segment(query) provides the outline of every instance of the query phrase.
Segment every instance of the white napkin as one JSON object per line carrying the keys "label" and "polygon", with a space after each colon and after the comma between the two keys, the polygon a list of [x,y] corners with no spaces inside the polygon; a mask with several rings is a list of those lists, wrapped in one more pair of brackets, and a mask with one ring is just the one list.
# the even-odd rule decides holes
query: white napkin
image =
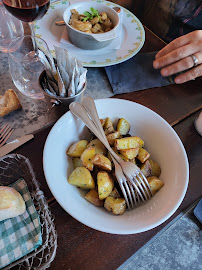
{"label": "white napkin", "polygon": [[82,89],[85,83],[86,79],[86,77],[87,69],[83,68],[82,63],[81,61],[71,55],[66,49],[57,47],[58,46],[54,46],[56,56],[57,64],[58,80],[59,96],[64,97],[69,96],[67,97],[73,96],[79,93]]}
{"label": "white napkin", "polygon": [[[119,14],[120,23],[117,29],[116,30],[117,36],[108,46],[104,48],[106,53],[107,50],[108,51],[110,51],[114,49],[119,49],[121,48],[123,37],[122,39],[123,33],[122,24],[123,10],[121,10],[121,12]],[[70,48],[72,53],[75,49],[75,53],[78,49],[75,45],[73,45],[69,39],[66,27],[64,27],[64,30],[61,38],[60,43],[62,43],[62,47],[68,50]]]}

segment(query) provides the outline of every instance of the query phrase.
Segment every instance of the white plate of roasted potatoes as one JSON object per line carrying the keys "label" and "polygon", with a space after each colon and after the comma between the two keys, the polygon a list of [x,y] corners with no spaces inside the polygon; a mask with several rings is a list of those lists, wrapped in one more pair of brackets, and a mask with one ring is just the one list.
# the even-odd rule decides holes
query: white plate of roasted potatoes
{"label": "white plate of roasted potatoes", "polygon": [[44,171],[47,183],[55,198],[65,211],[82,223],[97,230],[114,234],[132,234],[147,231],[159,225],[165,221],[177,210],[185,195],[188,184],[189,169],[187,156],[182,143],[173,128],[161,117],[151,110],[139,104],[124,100],[111,98],[96,100],[95,102],[102,125],[111,147],[125,160],[137,164],[147,178],[154,196],[150,200],[129,211],[127,207],[115,176],[113,163],[107,151],[100,141],[91,133],[82,121],[68,112],[59,119],[50,131],[45,144],[43,158]]}

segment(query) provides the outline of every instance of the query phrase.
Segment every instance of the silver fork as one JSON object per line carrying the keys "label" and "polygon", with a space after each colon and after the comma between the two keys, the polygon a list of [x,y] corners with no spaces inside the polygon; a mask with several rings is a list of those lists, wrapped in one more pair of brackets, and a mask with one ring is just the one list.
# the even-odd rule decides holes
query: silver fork
{"label": "silver fork", "polygon": [[[103,136],[89,117],[86,110],[85,109],[79,102],[74,102],[70,104],[70,111],[85,123],[86,125],[96,136],[106,147],[109,151],[110,152],[111,147],[110,147],[105,135]],[[129,211],[130,209],[134,205],[129,186],[131,187],[131,185],[127,180],[123,172],[121,167],[113,156],[113,155],[110,156],[112,157],[115,167],[115,173],[121,189],[127,204]],[[136,203],[136,201],[134,198],[134,202]],[[130,206],[131,203],[131,207]]]}
{"label": "silver fork", "polygon": [[136,205],[140,203],[140,201],[139,197],[135,192],[133,188],[133,187],[130,182],[128,182],[123,172],[121,167],[114,157],[110,154],[112,159],[115,166],[115,174],[118,181],[120,187],[124,196],[125,200],[129,210],[134,207],[134,203]]}
{"label": "silver fork", "polygon": [[[143,174],[141,170],[134,164],[130,162],[126,162],[124,161],[112,150],[110,146],[110,152],[115,158],[121,166],[123,171],[126,176],[130,181],[130,182],[134,187],[140,197],[143,201],[148,200],[152,195],[151,189],[149,184],[146,178]],[[95,104],[94,100],[90,97],[84,97],[81,103],[91,118],[93,122],[99,131],[105,139],[108,145],[109,145],[102,127],[100,121]]]}
{"label": "silver fork", "polygon": [[[98,115],[97,116],[93,115],[98,113],[97,112],[92,103],[88,98],[84,98],[82,102],[82,106],[79,102],[75,102],[70,105],[70,111],[82,120],[88,127],[98,138],[106,147],[109,151],[113,159],[115,166],[115,171],[116,177],[117,177],[124,196],[129,209],[130,209],[130,203],[132,208],[133,208],[134,204],[140,203],[140,198],[144,201],[145,201],[144,196],[147,200],[148,199],[146,195],[145,194],[145,189],[148,193],[146,186],[144,191],[143,187],[139,188],[138,186],[141,186],[139,182],[140,181],[135,181],[131,179],[130,178],[128,182],[128,177],[126,178],[123,172],[123,165],[122,160],[110,147],[100,122]],[[93,120],[89,118],[88,112],[92,116]],[[141,189],[143,193],[143,196],[140,190]],[[133,172],[135,171],[133,167]],[[137,166],[138,170],[140,169]]]}
{"label": "silver fork", "polygon": [[4,145],[11,135],[14,130],[14,129],[10,127],[8,123],[7,124],[6,123],[0,131],[0,147]]}

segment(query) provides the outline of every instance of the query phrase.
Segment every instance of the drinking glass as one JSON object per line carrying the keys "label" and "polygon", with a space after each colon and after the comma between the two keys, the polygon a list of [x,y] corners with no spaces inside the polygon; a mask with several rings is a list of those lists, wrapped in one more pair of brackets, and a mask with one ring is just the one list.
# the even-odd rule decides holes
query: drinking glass
{"label": "drinking glass", "polygon": [[38,20],[44,16],[48,9],[50,4],[50,0],[2,0],[7,10],[14,16],[20,20],[26,22],[28,22],[31,29],[31,32],[33,36],[35,36],[34,32],[34,28],[33,21]]}
{"label": "drinking glass", "polygon": [[[51,68],[53,64],[53,59],[47,44],[43,39],[29,35],[27,35],[16,39],[12,41],[9,47],[9,51],[8,55],[10,71],[13,81],[18,90],[23,94],[31,98],[36,99],[43,99],[44,95],[40,87],[38,82],[40,74],[45,70],[49,70],[51,73]],[[34,48],[33,37],[35,40],[38,47]],[[34,54],[31,53],[35,50]]]}
{"label": "drinking glass", "polygon": [[1,1],[1,0],[0,1],[0,51],[7,53],[8,51],[8,47],[12,40],[13,40],[16,38],[24,35],[24,31],[23,26],[21,21],[17,19],[9,13],[7,11]]}

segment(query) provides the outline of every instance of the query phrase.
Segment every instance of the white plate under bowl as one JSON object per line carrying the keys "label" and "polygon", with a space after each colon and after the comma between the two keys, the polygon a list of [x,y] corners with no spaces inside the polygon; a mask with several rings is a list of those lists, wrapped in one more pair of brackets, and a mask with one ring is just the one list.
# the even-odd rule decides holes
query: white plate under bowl
{"label": "white plate under bowl", "polygon": [[[143,26],[136,16],[132,13],[126,9],[114,3],[106,1],[94,0],[96,2],[104,4],[112,8],[115,7],[120,7],[122,10],[122,38],[121,45],[119,49],[110,49],[107,47],[97,50],[84,50],[77,47],[73,45],[66,47],[70,54],[78,58],[82,62],[85,67],[101,67],[114,65],[125,61],[137,54],[142,47],[144,43],[145,39],[145,34]],[[42,19],[36,21],[34,25],[35,31],[36,36],[40,37],[46,41],[52,54],[55,56],[54,45],[56,46],[65,48],[65,45],[60,42],[62,35],[65,26],[59,26],[55,25],[55,22],[63,20],[63,14],[65,10],[69,5],[69,0],[62,0],[60,1],[56,1],[51,4],[49,9]]]}
{"label": "white plate under bowl", "polygon": [[58,202],[64,209],[68,213],[77,220],[86,225],[97,230],[114,234],[133,234],[143,232],[151,229],[159,225],[168,219],[177,209],[181,203],[185,195],[188,185],[189,169],[187,157],[184,147],[178,136],[171,126],[161,117],[151,110],[139,104],[124,100],[111,98],[96,100],[96,105],[100,118],[110,117],[114,122],[122,117],[127,119],[131,125],[130,134],[141,137],[145,143],[145,148],[151,153],[151,158],[159,163],[162,171],[160,177],[164,182],[164,186],[151,200],[131,211],[127,211],[122,215],[116,216],[101,207],[97,207],[89,203],[84,197],[86,192],[73,186],[68,183],[67,179],[69,175],[73,170],[73,166],[71,158],[66,156],[66,149],[73,143],[79,140],[88,138],[89,134],[87,129],[83,123],[69,112],[62,116],[56,123],[51,130],[47,138],[44,149],[43,160],[44,171],[47,183],[51,191]]}

